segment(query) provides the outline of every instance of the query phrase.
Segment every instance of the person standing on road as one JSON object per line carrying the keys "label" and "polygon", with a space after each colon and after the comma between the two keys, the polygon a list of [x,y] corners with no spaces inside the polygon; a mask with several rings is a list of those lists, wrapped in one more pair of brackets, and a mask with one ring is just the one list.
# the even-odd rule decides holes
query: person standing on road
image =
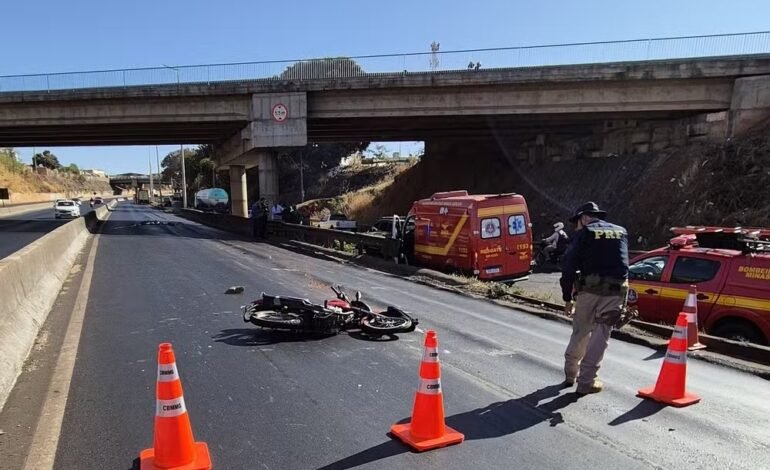
{"label": "person standing on road", "polygon": [[577,380],[577,394],[582,395],[601,392],[603,384],[596,379],[609,341],[612,328],[625,304],[628,290],[628,235],[625,228],[603,221],[606,213],[593,202],[587,202],[576,209],[569,221],[576,224],[576,232],[562,260],[562,276],[560,281],[567,315],[573,315],[573,331],[565,353],[565,386],[573,386]]}
{"label": "person standing on road", "polygon": [[261,198],[252,205],[251,211],[251,215],[253,223],[253,234],[254,238],[266,238],[267,218],[268,209],[267,204],[264,198]]}
{"label": "person standing on road", "polygon": [[272,220],[277,221],[281,221],[284,208],[278,201],[275,201],[274,204],[271,209],[271,214]]}

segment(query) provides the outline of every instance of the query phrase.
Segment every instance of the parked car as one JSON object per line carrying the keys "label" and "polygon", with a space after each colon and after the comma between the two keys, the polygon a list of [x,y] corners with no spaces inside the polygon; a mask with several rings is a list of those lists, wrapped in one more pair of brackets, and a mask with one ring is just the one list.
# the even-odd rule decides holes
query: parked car
{"label": "parked car", "polygon": [[97,197],[94,199],[94,203],[95,205],[100,204],[104,204],[104,202],[102,198],[101,197]]}
{"label": "parked car", "polygon": [[80,205],[71,200],[57,200],[54,209],[54,214],[55,218],[69,217],[74,218],[80,217]]}
{"label": "parked car", "polygon": [[642,320],[659,323],[673,324],[681,310],[690,285],[696,285],[698,292],[698,324],[706,333],[731,339],[765,345],[770,344],[770,229],[755,229],[712,227],[686,227],[671,229],[676,236],[672,238],[668,246],[648,252],[633,259],[629,269],[630,287],[629,298],[636,302]]}
{"label": "parked car", "polygon": [[344,214],[331,214],[328,220],[320,221],[315,225],[320,228],[342,230],[355,231],[357,227],[356,221],[349,220]]}

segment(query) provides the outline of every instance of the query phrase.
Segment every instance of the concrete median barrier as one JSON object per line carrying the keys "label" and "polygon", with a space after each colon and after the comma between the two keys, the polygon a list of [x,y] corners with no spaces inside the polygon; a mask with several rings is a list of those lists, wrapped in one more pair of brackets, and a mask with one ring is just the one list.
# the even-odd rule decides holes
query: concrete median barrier
{"label": "concrete median barrier", "polygon": [[41,203],[26,204],[13,206],[0,207],[0,217],[13,216],[44,209],[49,208],[53,209],[53,202],[45,202]]}
{"label": "concrete median barrier", "polygon": [[252,220],[247,218],[239,217],[227,214],[223,214],[204,212],[193,209],[182,209],[178,215],[191,221],[223,230],[229,232],[251,237],[252,235]]}
{"label": "concrete median barrier", "polygon": [[[0,409],[5,402],[22,368],[24,362],[33,345],[40,328],[45,321],[78,254],[86,244],[89,234],[98,230],[99,222],[107,219],[108,206],[102,206],[84,216],[61,226],[0,261]],[[115,202],[111,201],[109,205],[114,206]]]}

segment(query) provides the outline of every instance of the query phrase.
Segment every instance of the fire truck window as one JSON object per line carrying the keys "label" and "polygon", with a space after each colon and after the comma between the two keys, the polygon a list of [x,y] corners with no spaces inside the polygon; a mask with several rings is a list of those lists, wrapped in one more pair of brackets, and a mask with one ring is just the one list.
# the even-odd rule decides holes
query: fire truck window
{"label": "fire truck window", "polygon": [[500,220],[497,218],[488,218],[486,219],[482,219],[481,224],[481,235],[482,239],[486,239],[500,237],[501,233],[500,224]]}
{"label": "fire truck window", "polygon": [[665,268],[668,256],[655,256],[641,260],[633,264],[629,268],[629,278],[631,279],[653,281],[660,281],[663,272]]}
{"label": "fire truck window", "polygon": [[510,235],[518,235],[525,234],[527,230],[524,215],[513,215],[508,218],[508,227]]}
{"label": "fire truck window", "polygon": [[712,260],[679,256],[675,263],[671,278],[671,283],[688,283],[686,284],[705,282],[714,279],[720,268],[720,262]]}

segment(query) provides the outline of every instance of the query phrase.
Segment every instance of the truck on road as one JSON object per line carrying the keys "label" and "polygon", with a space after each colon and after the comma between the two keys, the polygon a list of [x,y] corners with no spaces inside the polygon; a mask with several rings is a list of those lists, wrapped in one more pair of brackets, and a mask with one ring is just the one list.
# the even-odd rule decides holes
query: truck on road
{"label": "truck on road", "polygon": [[321,220],[314,224],[315,226],[320,228],[351,231],[356,231],[357,227],[357,223],[353,220],[349,220],[344,214],[331,214],[327,220]]}
{"label": "truck on road", "polygon": [[150,202],[150,198],[149,191],[145,189],[138,189],[136,195],[136,202],[139,204],[149,204]]}

